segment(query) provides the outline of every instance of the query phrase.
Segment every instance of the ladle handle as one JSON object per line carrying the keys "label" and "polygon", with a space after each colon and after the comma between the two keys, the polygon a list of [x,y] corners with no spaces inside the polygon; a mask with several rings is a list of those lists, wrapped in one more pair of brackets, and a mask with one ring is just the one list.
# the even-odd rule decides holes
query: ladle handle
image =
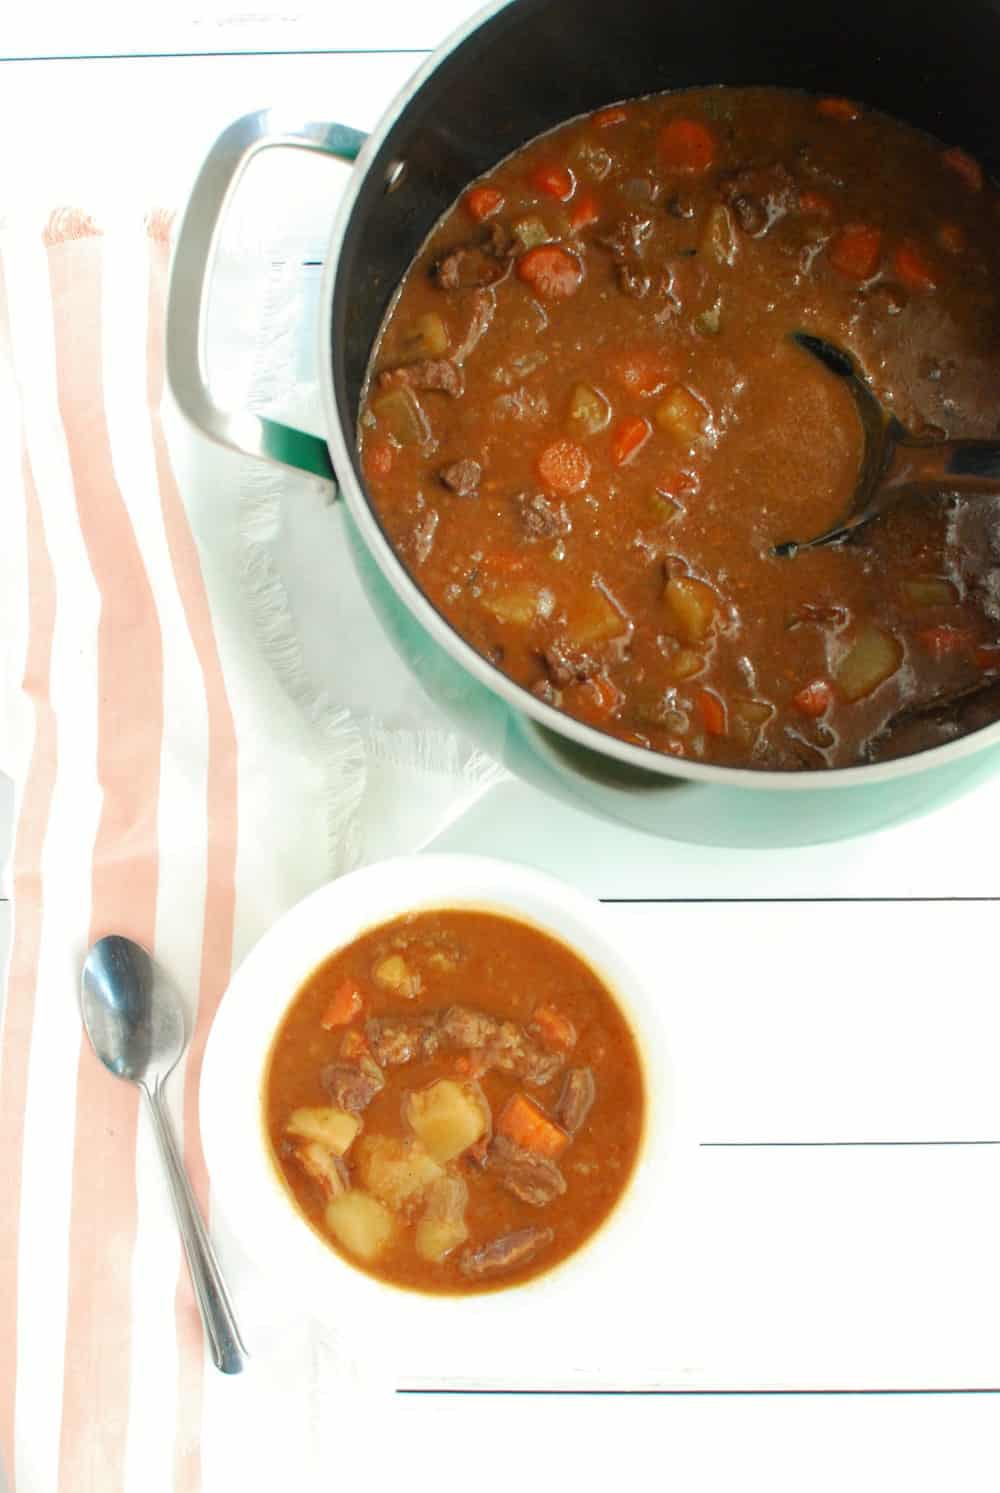
{"label": "ladle handle", "polygon": [[198,1305],[216,1367],[226,1375],[242,1372],[249,1355],[241,1337],[232,1306],[217,1260],[180,1157],[158,1088],[153,1090],[144,1089],[154,1133],[167,1176],[181,1239]]}
{"label": "ladle handle", "polygon": [[946,470],[949,476],[960,477],[1000,483],[1000,442],[989,440],[954,441]]}
{"label": "ladle handle", "polygon": [[1000,441],[971,439],[934,443],[922,443],[918,441],[900,441],[892,452],[891,460],[877,491],[864,513],[865,520],[895,503],[901,490],[926,492],[935,490],[971,493],[1000,491]]}

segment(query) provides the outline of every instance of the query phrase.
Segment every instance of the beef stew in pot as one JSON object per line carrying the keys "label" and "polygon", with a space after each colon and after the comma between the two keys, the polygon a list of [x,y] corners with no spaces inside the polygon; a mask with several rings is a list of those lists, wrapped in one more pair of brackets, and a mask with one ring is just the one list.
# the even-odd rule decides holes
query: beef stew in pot
{"label": "beef stew in pot", "polygon": [[790,337],[807,330],[849,350],[886,409],[927,440],[1000,433],[1000,198],[969,155],[850,100],[773,89],[714,88],[666,94],[603,108],[534,140],[469,188],[435,228],[406,276],[373,352],[358,434],[368,491],[386,533],[426,596],[466,640],[518,684],[586,723],[657,752],[731,766],[784,771],[852,766],[930,747],[1000,717],[1000,500],[948,498],[895,510],[849,543],[780,560],[771,551],[787,535],[821,533],[849,509],[863,438],[849,394]]}

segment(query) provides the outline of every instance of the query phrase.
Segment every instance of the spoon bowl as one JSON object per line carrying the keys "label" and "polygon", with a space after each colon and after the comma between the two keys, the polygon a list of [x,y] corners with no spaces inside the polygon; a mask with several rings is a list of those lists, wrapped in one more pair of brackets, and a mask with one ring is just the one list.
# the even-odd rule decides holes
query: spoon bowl
{"label": "spoon bowl", "polygon": [[163,1085],[185,1049],[184,1011],[176,990],[145,948],[124,936],[110,935],[99,940],[87,954],[81,973],[80,1005],[83,1024],[96,1055],[112,1075],[137,1085],[144,1097],[167,1178],[193,1285],[215,1365],[226,1374],[241,1372],[248,1355],[240,1335],[229,1296],[175,1142],[163,1098]]}
{"label": "spoon bowl", "polygon": [[142,946],[123,936],[111,935],[100,939],[90,950],[83,965],[81,983],[81,1011],[84,1027],[97,1056],[113,1075],[140,1085],[162,1083],[178,1062],[185,1046],[185,1025],[181,1003],[169,980]]}
{"label": "spoon bowl", "polygon": [[903,502],[949,495],[1000,495],[1000,440],[978,440],[924,441],[912,435],[895,417],[887,414],[850,354],[825,338],[798,330],[789,338],[845,383],[854,401],[864,436],[863,453],[850,510],[843,520],[821,534],[808,539],[782,541],[771,550],[776,558],[791,558],[801,551],[843,542],[873,520]]}

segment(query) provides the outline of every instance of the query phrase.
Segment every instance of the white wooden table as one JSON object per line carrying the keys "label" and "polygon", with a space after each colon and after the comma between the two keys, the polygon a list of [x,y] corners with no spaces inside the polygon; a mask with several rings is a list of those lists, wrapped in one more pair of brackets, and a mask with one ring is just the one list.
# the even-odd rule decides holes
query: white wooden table
{"label": "white wooden table", "polygon": [[[481,1464],[476,1437],[495,1447],[499,1411],[532,1438],[537,1464],[520,1482],[533,1490],[558,1477],[567,1447],[581,1488],[621,1481],[623,1448],[685,1489],[950,1489],[973,1493],[997,1486],[996,1428],[1000,1406],[1000,1103],[995,1076],[1000,1037],[994,933],[1000,885],[990,826],[1000,822],[1000,780],[940,813],[862,841],[793,852],[726,851],[672,844],[587,818],[513,782],[493,791],[441,838],[440,847],[503,854],[561,875],[612,904],[610,914],[659,980],[685,1119],[686,1166],[664,1213],[664,1299],[672,1338],[664,1357],[686,1369],[666,1387],[615,1344],[589,1392],[541,1394],[548,1386],[527,1372],[528,1395],[453,1392],[469,1381],[433,1356],[397,1399],[395,1435],[451,1436],[466,1467]],[[206,147],[230,119],[264,104],[369,127],[426,50],[473,8],[464,0],[313,5],[239,15],[219,5],[92,5],[66,12],[49,0],[4,21],[0,123],[8,147],[0,163],[0,204],[66,201],[97,207],[112,181],[131,178],[150,205],[180,203]],[[10,794],[0,783],[0,841],[9,841]]]}

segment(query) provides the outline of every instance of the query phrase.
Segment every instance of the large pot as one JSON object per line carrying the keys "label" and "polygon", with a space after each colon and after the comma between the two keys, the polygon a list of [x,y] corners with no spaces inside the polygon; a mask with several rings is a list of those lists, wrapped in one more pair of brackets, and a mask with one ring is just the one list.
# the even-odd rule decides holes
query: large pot
{"label": "large pot", "polygon": [[[990,165],[1000,160],[994,59],[1000,54],[999,0],[967,0],[915,10],[910,0],[760,0],[753,6],[718,0],[510,0],[487,8],[443,44],[422,66],[367,139],[345,126],[313,123],[282,130],[267,112],[250,115],[224,131],[198,176],[179,234],[170,287],[167,348],[169,382],[180,407],[204,432],[227,446],[336,481],[349,513],[349,536],[376,612],[422,681],[474,733],[486,716],[510,769],[552,793],[647,830],[706,843],[779,845],[821,842],[879,827],[951,798],[996,769],[1000,724],[898,762],[813,773],[763,773],[668,758],[618,740],[554,710],[508,679],[460,638],[421,593],[392,551],[363,488],[355,441],[359,399],[369,352],[394,290],[429,229],[469,181],[542,130],[607,102],[654,91],[714,83],[783,85],[855,97],[965,148]],[[326,441],[249,414],[219,410],[208,392],[202,347],[205,289],[222,213],[246,164],[263,148],[306,148],[356,162],[342,199],[325,263],[318,328]]]}

